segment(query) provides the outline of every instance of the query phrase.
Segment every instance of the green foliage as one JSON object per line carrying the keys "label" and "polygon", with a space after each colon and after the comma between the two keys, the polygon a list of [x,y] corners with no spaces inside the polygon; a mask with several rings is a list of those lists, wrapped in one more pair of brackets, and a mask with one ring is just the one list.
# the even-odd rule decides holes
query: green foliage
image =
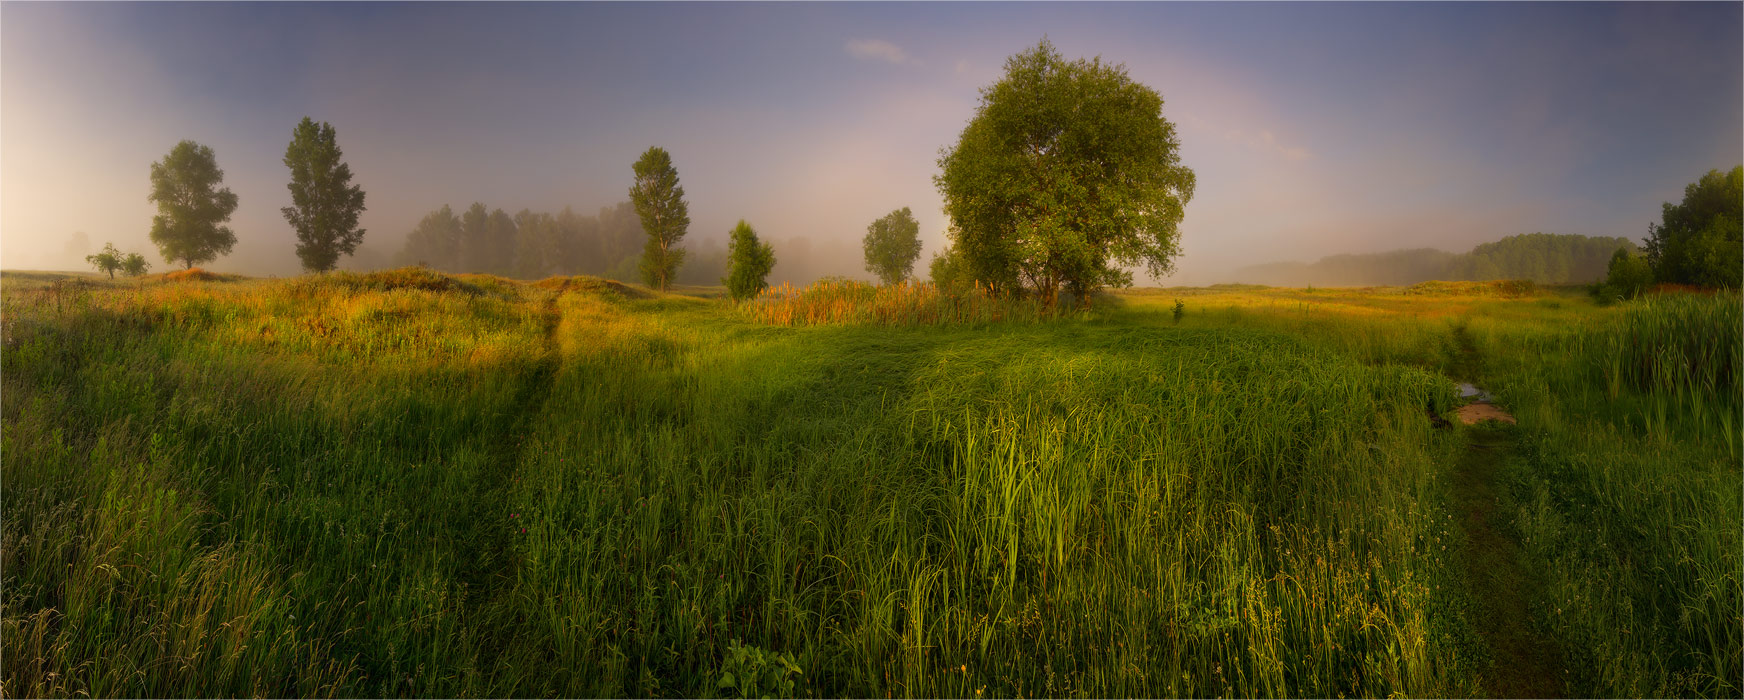
{"label": "green foliage", "polygon": [[120,260],[121,268],[128,276],[135,277],[145,274],[150,269],[150,265],[146,258],[140,254],[135,252],[129,252]]}
{"label": "green foliage", "polygon": [[921,251],[921,243],[918,236],[919,226],[908,207],[893,211],[869,225],[863,243],[865,266],[866,271],[874,274],[885,284],[896,284],[908,278]]}
{"label": "green foliage", "polygon": [[106,272],[112,280],[116,271],[120,271],[130,276],[139,276],[149,270],[150,265],[142,255],[132,252],[123,254],[110,243],[106,243],[104,249],[96,254],[86,256],[86,261],[101,272]]}
{"label": "green foliage", "polygon": [[360,186],[350,184],[352,174],[348,164],[343,161],[334,128],[327,122],[315,123],[307,116],[295,127],[283,161],[291,172],[291,181],[287,186],[291,193],[293,206],[280,209],[282,214],[294,229],[298,239],[296,251],[305,271],[325,272],[333,269],[341,256],[353,254],[366,233],[356,225],[364,208],[365,195]]}
{"label": "green foliage", "polygon": [[974,279],[967,263],[957,252],[954,246],[947,245],[942,251],[934,254],[929,265],[930,280],[943,292],[949,294],[960,293],[973,287]]}
{"label": "green foliage", "polygon": [[777,654],[752,646],[747,646],[734,639],[730,643],[723,658],[715,690],[729,691],[738,698],[783,698],[796,697],[794,678],[804,674],[791,655],[785,652]]}
{"label": "green foliage", "polygon": [[677,246],[687,233],[689,222],[688,209],[676,170],[668,153],[660,147],[649,147],[633,166],[635,182],[630,191],[630,198],[642,223],[642,228],[647,237],[640,268],[644,282],[649,286],[664,290],[669,286],[683,262],[686,251]]}
{"label": "green foliage", "polygon": [[1602,301],[1634,299],[1646,291],[1653,284],[1653,272],[1646,258],[1626,247],[1619,249],[1614,253],[1608,268],[1608,274],[1603,282],[1594,286],[1593,293],[1595,297]]}
{"label": "green foliage", "polygon": [[1131,80],[1122,65],[1105,64],[1100,58],[1067,62],[1045,38],[1034,48],[1009,58],[1003,79],[983,89],[976,113],[957,141],[938,161],[942,172],[934,178],[953,224],[953,246],[965,257],[973,278],[1001,293],[1028,287],[1050,304],[1062,290],[1082,300],[1101,285],[1129,285],[1132,275],[1120,266],[1142,264],[1155,276],[1172,270],[1184,207],[1194,192],[1194,174],[1180,163],[1175,126],[1161,116],[1162,98],[1150,88]]}
{"label": "green foliage", "polygon": [[1185,316],[1185,305],[1183,301],[1177,298],[1174,303],[1172,314],[1173,321],[1178,325]]}
{"label": "green foliage", "polygon": [[728,246],[729,272],[721,282],[726,285],[732,299],[741,300],[752,298],[767,287],[766,278],[776,263],[772,247],[767,243],[760,241],[754,230],[745,220],[740,220],[731,232]]}
{"label": "green foliage", "polygon": [[1661,223],[1650,226],[1646,247],[1647,257],[1658,282],[1738,289],[1744,273],[1744,195],[1744,166],[1737,166],[1727,173],[1712,170],[1686,187],[1683,201],[1675,205],[1668,202],[1663,205]]}
{"label": "green foliage", "polygon": [[234,233],[224,224],[238,206],[237,196],[226,188],[220,188],[223,176],[211,148],[185,140],[178,143],[163,160],[151,165],[152,190],[147,199],[157,204],[158,213],[153,219],[150,237],[167,262],[181,261],[186,269],[230,252],[236,240]]}
{"label": "green foliage", "polygon": [[86,256],[85,260],[99,271],[107,273],[112,280],[116,271],[123,269],[123,259],[121,253],[110,243],[106,243],[104,249],[98,253]]}

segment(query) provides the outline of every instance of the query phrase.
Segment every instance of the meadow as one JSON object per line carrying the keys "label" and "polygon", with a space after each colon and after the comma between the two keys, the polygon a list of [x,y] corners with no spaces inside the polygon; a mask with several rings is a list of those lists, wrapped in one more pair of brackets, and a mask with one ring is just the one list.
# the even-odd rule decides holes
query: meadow
{"label": "meadow", "polygon": [[[9,696],[1451,696],[1735,696],[1744,691],[1740,476],[1744,347],[1739,297],[1671,292],[1601,307],[1576,290],[1503,283],[1440,283],[1376,289],[1213,288],[1118,291],[1073,314],[918,285],[884,290],[836,282],[735,304],[704,288],[669,294],[583,277],[526,282],[410,269],[272,280],[189,277],[118,281],[25,272],[0,274],[0,500],[0,693]],[[1488,389],[1519,424],[1436,427],[1458,404],[1456,379]]]}

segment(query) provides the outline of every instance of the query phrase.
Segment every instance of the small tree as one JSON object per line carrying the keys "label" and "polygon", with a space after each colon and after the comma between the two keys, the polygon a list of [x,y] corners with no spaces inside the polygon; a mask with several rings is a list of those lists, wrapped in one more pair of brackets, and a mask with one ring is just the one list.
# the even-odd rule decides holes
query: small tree
{"label": "small tree", "polygon": [[752,227],[741,219],[730,234],[728,249],[729,269],[727,277],[723,281],[733,299],[740,300],[751,298],[767,287],[766,278],[776,262],[771,245],[761,241]]}
{"label": "small tree", "polygon": [[135,252],[130,252],[125,255],[121,261],[121,268],[129,277],[137,277],[146,273],[150,269],[150,265],[146,258],[140,254]]}
{"label": "small tree", "polygon": [[899,283],[910,275],[915,261],[920,256],[921,244],[918,236],[919,226],[908,207],[893,211],[869,225],[863,243],[866,270],[878,276],[886,285]]}
{"label": "small tree", "polygon": [[85,260],[99,271],[107,273],[112,280],[115,272],[123,268],[123,261],[120,253],[111,243],[107,243],[103,250],[98,253],[86,256]]}
{"label": "small tree", "polygon": [[685,251],[677,246],[685,236],[690,222],[682,188],[669,154],[661,147],[650,147],[633,166],[636,181],[629,193],[647,238],[640,266],[643,279],[650,286],[664,290],[669,286],[683,260]]}
{"label": "small tree", "polygon": [[1656,279],[1661,282],[1717,287],[1739,288],[1744,271],[1744,185],[1744,165],[1725,173],[1714,169],[1686,187],[1681,204],[1663,203],[1661,224],[1651,224],[1645,250]]}
{"label": "small tree", "polygon": [[154,217],[150,235],[167,262],[181,261],[186,269],[230,252],[236,240],[234,233],[222,224],[228,220],[238,205],[237,196],[226,188],[220,188],[223,177],[211,148],[184,139],[162,160],[151,165],[152,192],[147,199],[156,203],[159,213]]}
{"label": "small tree", "polygon": [[364,193],[359,186],[349,184],[352,176],[349,166],[341,160],[342,152],[337,144],[335,130],[327,122],[315,123],[307,116],[295,128],[283,161],[291,171],[291,181],[287,186],[291,193],[293,206],[280,209],[283,215],[296,232],[298,240],[296,252],[306,271],[325,272],[334,268],[340,256],[354,254],[366,231],[357,227],[359,216],[364,210]]}
{"label": "small tree", "polygon": [[1123,66],[1103,63],[1101,59],[1066,61],[1046,40],[1008,60],[1003,79],[982,90],[980,105],[955,146],[944,151],[935,181],[953,224],[952,241],[977,280],[1001,292],[1027,287],[1050,306],[1063,290],[1085,303],[1099,286],[1131,284],[1131,274],[1121,266],[1142,264],[1156,277],[1168,273],[1179,250],[1179,225],[1196,183],[1193,172],[1181,164],[1175,126],[1161,115],[1163,100],[1156,91],[1131,79]]}

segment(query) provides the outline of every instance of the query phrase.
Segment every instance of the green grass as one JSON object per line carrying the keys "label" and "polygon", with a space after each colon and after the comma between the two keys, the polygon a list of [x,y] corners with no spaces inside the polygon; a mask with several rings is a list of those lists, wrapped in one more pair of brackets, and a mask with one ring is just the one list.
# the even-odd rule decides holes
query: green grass
{"label": "green grass", "polygon": [[[1593,695],[1738,694],[1737,300],[1718,297],[1599,308],[1572,292],[1461,287],[1368,291],[1235,288],[1124,294],[1076,317],[893,327],[868,321],[772,326],[726,301],[573,278],[527,283],[409,271],[275,281],[114,281],[2,276],[3,544],[2,689],[6,695],[671,696],[1348,696],[1484,694],[1494,663],[1476,624],[1451,497],[1462,432],[1432,430],[1427,414],[1453,407],[1452,374],[1494,388],[1522,420],[1520,447],[1506,467],[1510,523],[1545,583],[1533,624],[1570,653],[1568,692]],[[1607,371],[1612,333],[1636,333],[1681,350],[1641,351]]]}

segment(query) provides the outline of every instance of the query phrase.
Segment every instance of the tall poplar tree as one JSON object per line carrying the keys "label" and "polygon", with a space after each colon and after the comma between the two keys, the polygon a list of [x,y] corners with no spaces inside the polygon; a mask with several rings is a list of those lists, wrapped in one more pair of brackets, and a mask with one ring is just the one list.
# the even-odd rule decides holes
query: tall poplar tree
{"label": "tall poplar tree", "polygon": [[683,261],[685,251],[677,246],[686,234],[690,220],[677,173],[667,152],[658,146],[648,149],[633,166],[636,181],[629,193],[647,238],[640,267],[643,279],[651,287],[667,289]]}
{"label": "tall poplar tree", "polygon": [[364,210],[365,195],[360,186],[350,184],[352,174],[348,165],[341,160],[342,152],[337,144],[335,129],[327,122],[315,123],[307,116],[295,127],[283,161],[291,170],[292,180],[287,186],[291,193],[293,205],[280,210],[296,232],[298,240],[296,251],[306,271],[325,272],[334,268],[340,256],[352,254],[363,238],[366,230],[357,227],[359,216]]}

